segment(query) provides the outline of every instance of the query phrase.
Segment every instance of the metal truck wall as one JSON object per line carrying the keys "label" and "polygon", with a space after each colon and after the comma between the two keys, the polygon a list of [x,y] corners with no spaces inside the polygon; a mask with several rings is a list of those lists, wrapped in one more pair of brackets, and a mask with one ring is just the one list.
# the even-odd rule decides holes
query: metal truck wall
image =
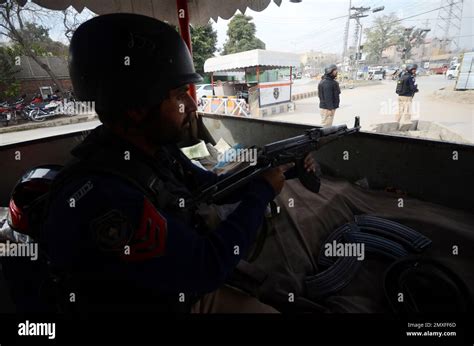
{"label": "metal truck wall", "polygon": [[[326,173],[355,181],[366,178],[371,188],[380,189],[387,187],[394,187],[406,192],[411,196],[457,208],[473,210],[474,202],[474,147],[463,145],[366,133],[360,133],[338,140],[322,148],[317,155],[318,160]],[[11,190],[16,182],[27,169],[40,164],[64,164],[70,155],[69,151],[84,138],[84,131],[0,147],[0,165],[1,173],[0,196],[0,207],[7,207]],[[260,145],[300,134],[310,126],[237,117],[231,117],[205,114],[203,121],[216,142],[221,136],[229,143],[241,143],[245,145]],[[456,154],[459,160],[452,160]]]}
{"label": "metal truck wall", "polygon": [[[361,132],[335,141],[322,148],[317,154],[317,158],[322,167],[324,173],[345,178],[353,182],[366,178],[371,189],[396,188],[414,197],[456,208],[474,210],[474,146],[376,134]],[[221,137],[232,144],[239,143],[246,145],[261,145],[299,134],[310,126],[224,116],[210,115],[206,114],[203,119],[205,124],[216,141]]]}

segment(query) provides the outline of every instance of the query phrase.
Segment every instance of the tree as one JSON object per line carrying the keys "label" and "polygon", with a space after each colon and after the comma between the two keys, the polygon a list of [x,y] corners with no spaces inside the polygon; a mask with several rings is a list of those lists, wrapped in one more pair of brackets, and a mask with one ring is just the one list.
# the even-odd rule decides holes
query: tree
{"label": "tree", "polygon": [[[52,40],[49,36],[49,29],[34,23],[26,22],[23,29],[18,30],[18,32],[25,41],[29,43],[29,48],[33,51],[36,56],[50,56],[67,57],[68,53],[68,47],[60,42]],[[13,47],[14,52],[18,55],[28,55],[24,47],[17,42]]]}
{"label": "tree", "polygon": [[193,59],[195,68],[197,73],[204,74],[204,64],[207,59],[213,56],[216,50],[217,38],[217,32],[213,28],[211,22],[204,26],[197,26],[195,27],[191,26],[192,47],[193,53]]}
{"label": "tree", "polygon": [[252,17],[241,14],[236,14],[229,23],[227,33],[228,38],[224,45],[222,54],[225,55],[249,50],[256,49],[265,49],[265,43],[263,42],[255,36],[256,32],[256,28],[255,24],[251,22]]}
{"label": "tree", "polygon": [[70,7],[62,11],[62,18],[64,29],[65,29],[64,34],[69,43],[70,42],[74,33],[79,26],[84,22],[96,16],[96,14],[86,9],[84,9],[81,13],[77,12],[74,8]]}
{"label": "tree", "polygon": [[16,80],[15,75],[20,69],[14,64],[14,55],[11,49],[4,47],[0,47],[0,88],[4,90],[2,95],[7,98],[14,96],[19,92],[19,84]]}
{"label": "tree", "polygon": [[392,13],[393,14],[377,17],[374,21],[373,26],[365,30],[366,40],[364,49],[367,53],[367,60],[373,63],[378,63],[381,61],[384,50],[399,43],[403,33],[403,29],[399,23],[396,15]]}
{"label": "tree", "polygon": [[72,38],[73,34],[77,28],[81,23],[78,19],[78,12],[71,8],[67,8],[69,9],[62,10],[62,15],[63,23],[65,30],[64,34],[68,41],[70,42]]}
{"label": "tree", "polygon": [[61,43],[51,40],[48,34],[48,29],[36,24],[25,22],[25,16],[37,18],[41,15],[41,10],[34,7],[29,3],[22,7],[19,0],[4,0],[0,2],[0,34],[10,39],[13,43],[15,52],[29,57],[35,61],[51,78],[61,92],[65,92],[59,80],[49,66],[41,61],[38,56],[50,52],[51,54],[55,53],[61,55],[67,51]]}

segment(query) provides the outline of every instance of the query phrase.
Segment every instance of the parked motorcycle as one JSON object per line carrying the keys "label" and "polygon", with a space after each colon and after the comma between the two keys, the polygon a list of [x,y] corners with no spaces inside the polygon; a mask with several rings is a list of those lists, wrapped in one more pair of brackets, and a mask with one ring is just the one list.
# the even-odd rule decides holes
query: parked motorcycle
{"label": "parked motorcycle", "polygon": [[44,101],[40,96],[36,95],[29,103],[25,102],[25,95],[14,102],[10,104],[7,102],[0,103],[0,122],[4,123],[7,127],[10,121],[16,121],[20,115],[23,120],[30,120],[36,122],[41,122],[48,118],[56,116],[63,113],[72,116],[76,114],[72,111],[66,111],[69,109],[75,109],[75,99],[71,96],[67,99],[61,100],[57,97]]}
{"label": "parked motorcycle", "polygon": [[22,115],[23,119],[28,119],[23,116],[23,110],[26,106],[27,104],[25,101],[24,97],[23,97],[19,99],[12,104],[12,108],[14,119],[16,120],[18,119],[18,115]]}
{"label": "parked motorcycle", "polygon": [[16,114],[23,109],[24,105],[24,97],[21,97],[11,104],[7,102],[2,102],[0,105],[0,121],[4,123],[4,126],[8,126],[9,122],[12,120],[16,121]]}
{"label": "parked motorcycle", "polygon": [[58,114],[57,109],[61,102],[59,101],[53,101],[49,102],[40,104],[37,104],[31,107],[31,109],[28,114],[29,119],[36,122],[41,122],[45,120],[46,118],[55,116]]}
{"label": "parked motorcycle", "polygon": [[70,101],[62,100],[64,101],[56,100],[37,105],[31,105],[28,109],[28,116],[32,121],[39,122],[43,121],[48,118],[56,116],[62,114],[73,116],[77,113],[74,112],[75,106],[75,101]]}
{"label": "parked motorcycle", "polygon": [[11,107],[6,107],[6,105],[2,105],[4,106],[0,106],[0,122],[1,122],[5,125],[3,126],[8,126],[10,121],[12,118],[12,112],[10,108]]}

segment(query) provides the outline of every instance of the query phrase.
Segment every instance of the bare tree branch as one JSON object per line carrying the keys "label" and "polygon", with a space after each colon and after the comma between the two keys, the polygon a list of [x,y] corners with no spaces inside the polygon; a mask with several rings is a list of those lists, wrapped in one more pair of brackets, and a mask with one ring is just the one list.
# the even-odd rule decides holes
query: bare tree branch
{"label": "bare tree branch", "polygon": [[[35,17],[40,16],[43,11],[33,8],[27,8],[20,5],[17,0],[6,0],[0,7],[0,8],[5,10],[0,12],[2,18],[5,23],[0,25],[4,30],[2,30],[2,34],[18,44],[21,47],[24,54],[34,60],[51,78],[61,92],[65,91],[60,81],[54,73],[49,67],[49,66],[41,61],[32,48],[32,44],[23,34],[26,27],[25,21],[22,17],[25,13],[29,13]],[[16,22],[19,28],[18,30],[15,24]]]}
{"label": "bare tree branch", "polygon": [[20,10],[21,12],[21,7],[17,2],[16,11],[17,18],[20,28],[20,30],[24,30],[24,28],[23,19],[22,21]]}
{"label": "bare tree branch", "polygon": [[[62,20],[63,18],[63,24],[65,28],[65,32],[64,34],[70,43],[73,34],[77,28],[81,23],[78,18],[78,12],[69,8],[61,11],[63,15]],[[71,16],[72,14],[72,19],[70,18]]]}

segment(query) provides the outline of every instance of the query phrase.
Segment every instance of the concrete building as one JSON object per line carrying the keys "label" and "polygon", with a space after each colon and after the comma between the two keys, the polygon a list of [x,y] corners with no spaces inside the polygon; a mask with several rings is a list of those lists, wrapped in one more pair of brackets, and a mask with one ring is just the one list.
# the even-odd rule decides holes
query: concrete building
{"label": "concrete building", "polygon": [[310,50],[312,51],[300,55],[300,62],[304,67],[304,71],[302,71],[304,75],[315,76],[321,74],[321,73],[326,65],[339,62],[340,58],[338,54],[331,53],[327,53],[316,51]]}
{"label": "concrete building", "polygon": [[[455,53],[447,52],[443,49],[444,44],[444,40],[436,38],[427,38],[424,43],[419,46],[412,48],[411,55],[409,59],[418,62],[424,62],[428,61],[433,60],[433,57],[449,55],[456,55]],[[382,64],[388,64],[392,63],[397,64],[402,64],[402,53],[398,51],[396,46],[391,46],[384,50],[382,57]]]}

